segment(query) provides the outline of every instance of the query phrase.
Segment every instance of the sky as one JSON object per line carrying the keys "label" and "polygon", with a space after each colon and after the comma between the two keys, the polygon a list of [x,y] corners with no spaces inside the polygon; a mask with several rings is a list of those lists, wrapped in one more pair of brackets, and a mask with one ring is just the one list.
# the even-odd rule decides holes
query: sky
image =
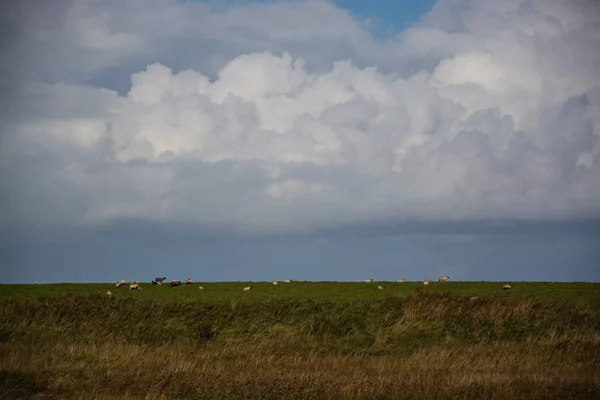
{"label": "sky", "polygon": [[600,281],[600,3],[594,0],[446,0],[369,2],[350,0],[238,1],[128,0],[14,0],[5,4],[0,23],[0,283],[148,281],[157,276],[178,279],[244,281],[282,279],[311,280],[420,280],[448,274],[452,280],[496,280]]}

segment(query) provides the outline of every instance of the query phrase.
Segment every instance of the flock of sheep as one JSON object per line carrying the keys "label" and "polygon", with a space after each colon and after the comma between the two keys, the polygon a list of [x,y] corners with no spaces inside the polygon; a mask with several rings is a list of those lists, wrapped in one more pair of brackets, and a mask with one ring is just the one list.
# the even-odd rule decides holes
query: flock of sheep
{"label": "flock of sheep", "polygon": [[[449,280],[449,276],[439,276],[438,278],[438,282],[445,282]],[[426,278],[423,282],[424,285],[429,285],[432,281]],[[404,283],[408,281],[405,279],[401,279],[396,281],[396,283]],[[372,283],[374,279],[367,279],[369,280],[365,280],[362,282],[368,283]],[[382,290],[383,288],[380,284],[377,289]]]}
{"label": "flock of sheep", "polygon": [[[154,285],[162,286],[167,277],[156,277],[151,283]],[[142,290],[137,281],[129,281],[129,290]],[[172,280],[170,283],[170,288],[182,285],[183,283],[178,280]],[[127,284],[125,280],[116,281],[116,289]],[[438,276],[438,282],[445,282],[449,280],[449,276]],[[191,279],[186,277],[185,286],[196,283]],[[428,279],[424,279],[423,285],[429,285],[432,281]],[[508,284],[503,285],[503,290],[510,290],[511,286]],[[243,287],[243,291],[251,291],[252,286]],[[396,280],[396,283],[404,283],[408,281],[405,279]],[[364,283],[373,283],[373,279],[363,280]],[[288,279],[281,282],[285,283],[292,283],[292,279]],[[112,292],[110,290],[105,293],[109,296],[112,296]],[[278,281],[272,281],[272,285],[279,285]],[[377,290],[383,290],[383,286],[378,285]],[[201,286],[199,286],[200,291],[205,289]]]}

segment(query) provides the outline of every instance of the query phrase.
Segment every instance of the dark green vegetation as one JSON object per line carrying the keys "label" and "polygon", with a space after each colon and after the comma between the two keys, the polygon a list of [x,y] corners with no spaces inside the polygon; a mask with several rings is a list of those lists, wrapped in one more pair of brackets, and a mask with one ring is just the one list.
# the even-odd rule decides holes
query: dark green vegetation
{"label": "dark green vegetation", "polygon": [[[299,399],[501,399],[550,398],[571,399],[600,398],[600,284],[511,283],[513,290],[503,292],[501,283],[433,283],[426,287],[419,283],[370,283],[295,282],[288,284],[253,283],[251,292],[241,291],[249,283],[203,283],[173,288],[142,283],[142,291],[129,291],[128,287],[117,288],[110,284],[0,285],[0,398],[56,398]],[[110,288],[113,297],[103,294]]]}
{"label": "dark green vegetation", "polygon": [[[501,290],[504,283],[494,282],[433,282],[426,287],[420,282],[397,283],[393,282],[375,282],[368,284],[361,282],[294,282],[287,284],[281,282],[276,287],[270,282],[202,282],[170,288],[168,284],[156,287],[148,282],[140,282],[141,291],[130,291],[127,285],[115,289],[115,283],[95,284],[74,284],[70,283],[35,285],[36,284],[8,285],[0,284],[0,297],[37,299],[63,296],[69,294],[89,295],[93,294],[104,295],[109,289],[117,299],[126,298],[183,301],[198,301],[292,299],[328,300],[332,301],[345,300],[349,301],[382,299],[398,294],[402,295],[421,289],[428,293],[442,293],[449,292],[455,295],[495,298],[555,300],[572,302],[585,301],[600,301],[600,283],[510,282],[513,290],[505,291]],[[251,284],[253,289],[247,293],[241,289]],[[377,285],[382,285],[385,289],[377,290]],[[205,287],[204,291],[198,290],[199,286]]]}

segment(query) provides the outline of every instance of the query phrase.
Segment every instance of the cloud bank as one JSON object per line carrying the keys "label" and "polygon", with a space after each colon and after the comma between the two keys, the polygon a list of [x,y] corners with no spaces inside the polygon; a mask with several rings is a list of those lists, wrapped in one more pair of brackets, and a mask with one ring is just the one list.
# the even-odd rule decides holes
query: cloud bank
{"label": "cloud bank", "polygon": [[440,0],[429,14],[394,37],[376,39],[367,23],[353,20],[347,12],[326,1],[242,3],[221,7],[216,3],[114,1],[61,1],[56,8],[30,0],[13,7],[2,22],[12,35],[3,43],[7,56],[2,60],[5,120],[2,125],[0,217],[11,232],[105,226],[126,221],[178,224],[201,230],[248,234],[274,234],[332,228],[349,224],[396,220],[560,219],[600,217],[600,24],[600,9],[596,1],[523,0],[493,1]]}

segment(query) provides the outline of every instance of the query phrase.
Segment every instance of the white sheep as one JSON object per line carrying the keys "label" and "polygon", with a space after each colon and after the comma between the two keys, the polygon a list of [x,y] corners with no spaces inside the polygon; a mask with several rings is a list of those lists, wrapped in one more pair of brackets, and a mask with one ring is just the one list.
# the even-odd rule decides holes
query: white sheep
{"label": "white sheep", "polygon": [[130,283],[129,289],[132,290],[138,290],[139,288],[139,284],[137,283],[132,283],[131,285]]}
{"label": "white sheep", "polygon": [[377,288],[379,290],[383,290],[383,288],[380,284]]}
{"label": "white sheep", "polygon": [[406,279],[401,279],[396,281],[398,283],[405,283],[406,281]]}
{"label": "white sheep", "polygon": [[195,281],[191,280],[191,278],[186,278],[185,283],[186,285],[191,284],[195,283],[193,282]]}
{"label": "white sheep", "polygon": [[272,283],[274,285],[278,285],[278,282],[274,280]]}
{"label": "white sheep", "polygon": [[245,287],[244,286],[243,291],[250,291],[252,287],[253,286],[247,286],[249,287]]}
{"label": "white sheep", "polygon": [[422,283],[425,285],[429,285],[431,281],[427,279]]}
{"label": "white sheep", "polygon": [[368,279],[363,281],[365,283],[372,283],[373,281],[373,279]]}
{"label": "white sheep", "polygon": [[509,290],[511,289],[511,285],[507,284],[506,283],[503,287],[503,290]]}
{"label": "white sheep", "polygon": [[291,279],[287,279],[287,280],[282,281],[285,283],[292,283],[292,280]]}
{"label": "white sheep", "polygon": [[199,287],[198,289],[200,290],[204,290],[204,287],[200,286]]}
{"label": "white sheep", "polygon": [[449,276],[439,276],[438,278],[438,282],[446,282],[449,278]]}
{"label": "white sheep", "polygon": [[106,295],[111,296],[112,296],[112,293],[109,289],[106,293]]}

